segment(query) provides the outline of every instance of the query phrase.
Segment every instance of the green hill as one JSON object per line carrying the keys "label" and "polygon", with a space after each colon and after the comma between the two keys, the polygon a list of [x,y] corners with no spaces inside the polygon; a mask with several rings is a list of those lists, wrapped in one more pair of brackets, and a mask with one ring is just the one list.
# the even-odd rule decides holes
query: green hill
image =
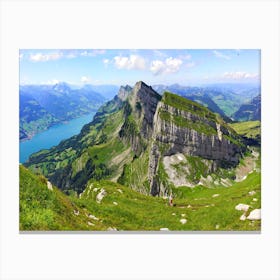
{"label": "green hill", "polygon": [[[169,207],[167,199],[143,195],[127,187],[109,181],[89,182],[86,188],[79,198],[74,195],[67,196],[54,187],[49,191],[45,178],[33,174],[20,165],[20,230],[92,230],[96,231],[103,230],[134,230],[157,231],[163,228],[171,230],[231,230],[235,231],[244,230],[260,230],[261,221],[239,220],[243,212],[236,210],[235,206],[241,203],[249,205],[250,209],[246,212],[247,216],[254,209],[259,209],[261,204],[260,187],[260,173],[256,172],[251,173],[244,181],[240,182],[229,188],[219,187],[209,189],[204,187],[188,188],[178,188],[174,195],[174,207]],[[96,198],[101,191],[106,191],[103,199],[98,203]],[[256,192],[253,196],[249,192]]]}
{"label": "green hill", "polygon": [[230,125],[237,133],[243,137],[249,145],[254,145],[252,144],[259,145],[261,144],[261,122],[257,120],[258,121],[251,121],[243,122],[231,123]]}
{"label": "green hill", "polygon": [[[79,207],[72,202],[69,197],[64,194],[54,186],[51,186],[52,190],[48,188],[47,179],[41,175],[37,176],[21,165],[19,169],[20,177],[20,202],[19,206],[20,216],[20,220],[19,229],[22,230],[84,230],[90,230],[90,226],[87,222],[91,220],[85,215],[89,213],[86,210]],[[75,214],[79,213],[79,215]]]}

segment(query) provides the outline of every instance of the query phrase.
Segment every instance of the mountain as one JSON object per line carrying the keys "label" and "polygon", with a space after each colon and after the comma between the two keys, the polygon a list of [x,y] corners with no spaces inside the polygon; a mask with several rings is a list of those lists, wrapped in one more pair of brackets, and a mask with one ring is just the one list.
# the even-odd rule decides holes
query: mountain
{"label": "mountain", "polygon": [[79,193],[83,192],[91,180],[97,181],[105,179],[125,185],[141,193],[156,196],[164,196],[182,186],[192,187],[198,184],[212,186],[219,184],[228,186],[235,177],[234,169],[238,164],[246,149],[242,139],[235,131],[226,124],[222,118],[205,107],[197,103],[167,91],[161,96],[151,87],[140,81],[132,88],[128,86],[120,88],[118,96],[101,107],[96,114],[92,122],[84,126],[80,134],[63,141],[56,147],[33,154],[25,164],[31,171],[41,173],[66,193],[73,190]]}
{"label": "mountain", "polygon": [[197,102],[206,107],[210,110],[221,115],[222,116],[226,116],[225,114],[219,107],[211,98],[205,91],[204,89],[197,87],[184,87],[177,84],[173,84],[175,85],[167,86],[155,86],[155,90],[157,90],[162,93],[166,91],[172,92],[176,94],[178,94],[191,100]]}
{"label": "mountain", "polygon": [[25,138],[26,134],[29,137],[38,132],[46,129],[52,125],[73,119],[88,113],[96,111],[106,100],[98,93],[87,87],[77,89],[73,89],[66,83],[59,83],[53,86],[45,85],[36,85],[20,86],[20,132],[21,139]]}
{"label": "mountain", "polygon": [[240,106],[240,107],[237,112],[234,113],[233,116],[234,119],[240,121],[259,120],[261,120],[261,95],[257,95],[259,96],[254,97],[251,101]]}
{"label": "mountain", "polygon": [[253,84],[222,84],[211,84],[198,87],[182,86],[178,84],[174,84],[169,86],[161,85],[157,85],[153,86],[158,92],[162,93],[165,91],[169,91],[180,95],[197,102],[207,107],[212,111],[217,113],[224,117],[228,116],[224,119],[228,122],[233,113],[236,112],[243,103],[247,102],[260,93],[260,88]]}
{"label": "mountain", "polygon": [[42,130],[46,129],[50,126],[58,122],[58,119],[56,118],[50,113],[41,106],[32,96],[22,91],[21,90],[19,100],[20,98],[20,140],[26,139],[38,132]]}

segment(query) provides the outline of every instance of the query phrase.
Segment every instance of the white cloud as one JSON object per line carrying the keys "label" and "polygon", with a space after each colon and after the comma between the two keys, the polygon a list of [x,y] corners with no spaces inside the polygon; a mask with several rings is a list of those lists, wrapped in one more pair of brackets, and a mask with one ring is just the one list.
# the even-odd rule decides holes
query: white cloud
{"label": "white cloud", "polygon": [[165,62],[166,62],[167,68],[168,71],[174,73],[172,72],[177,72],[179,69],[182,63],[182,60],[175,58],[170,57],[168,58],[167,58]]}
{"label": "white cloud", "polygon": [[115,66],[119,69],[125,69],[130,70],[134,69],[143,70],[146,68],[146,63],[145,59],[138,55],[130,55],[129,57],[121,56],[115,56],[114,59]]}
{"label": "white cloud", "polygon": [[164,72],[164,71],[166,67],[163,61],[157,60],[153,61],[152,62],[150,68],[151,72],[152,72],[156,75],[158,75]]}
{"label": "white cloud", "polygon": [[183,62],[181,59],[169,57],[170,58],[165,59],[165,61],[157,60],[155,60],[151,62],[150,71],[155,75],[165,74],[169,73],[173,73],[178,72]]}
{"label": "white cloud", "polygon": [[230,60],[232,58],[230,56],[226,55],[219,51],[214,50],[213,53],[217,58],[221,58],[226,60]]}
{"label": "white cloud", "polygon": [[85,56],[94,57],[98,55],[105,54],[106,51],[104,50],[96,50],[92,49],[94,50],[83,50],[80,54],[81,56]]}
{"label": "white cloud", "polygon": [[90,78],[85,76],[83,76],[82,78],[81,76],[81,81],[82,83],[86,83],[90,82]]}
{"label": "white cloud", "polygon": [[58,53],[43,54],[41,53],[31,54],[29,57],[31,61],[36,62],[43,62],[53,60],[57,60],[61,58],[63,56],[62,52],[60,52]]}
{"label": "white cloud", "polygon": [[78,57],[75,55],[77,54],[71,53],[70,53],[65,56],[65,57],[70,59]]}
{"label": "white cloud", "polygon": [[81,50],[83,51],[77,50],[60,50],[56,52],[53,53],[45,54],[39,52],[35,54],[31,54],[29,55],[29,59],[34,62],[43,62],[53,60],[57,60],[63,58],[72,59],[77,57],[80,56],[94,57],[98,55],[100,55],[106,53],[106,51],[104,50],[96,50],[92,49],[94,50]]}
{"label": "white cloud", "polygon": [[106,67],[112,62],[108,59],[103,59],[103,62],[105,66]]}
{"label": "white cloud", "polygon": [[19,54],[19,58],[20,60],[23,59],[24,54],[20,53],[22,54]]}
{"label": "white cloud", "polygon": [[255,79],[259,78],[259,75],[256,73],[240,72],[225,72],[222,76],[223,78],[228,79],[238,80],[243,79]]}

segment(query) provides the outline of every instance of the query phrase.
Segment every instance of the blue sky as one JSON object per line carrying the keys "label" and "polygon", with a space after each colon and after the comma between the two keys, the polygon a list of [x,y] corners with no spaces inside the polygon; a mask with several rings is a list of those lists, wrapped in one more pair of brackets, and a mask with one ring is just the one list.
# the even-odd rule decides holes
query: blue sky
{"label": "blue sky", "polygon": [[52,49],[45,50],[41,49],[22,49],[19,54],[20,64],[20,84],[54,84],[58,82],[65,82],[78,85],[89,84],[108,84],[123,85],[127,84],[134,85],[137,81],[142,80],[148,84],[164,84],[168,85],[176,83],[183,85],[197,85],[211,83],[260,83],[260,50],[215,49],[193,50],[184,49],[172,50],[161,49],[155,50],[121,50],[67,49],[58,50]]}

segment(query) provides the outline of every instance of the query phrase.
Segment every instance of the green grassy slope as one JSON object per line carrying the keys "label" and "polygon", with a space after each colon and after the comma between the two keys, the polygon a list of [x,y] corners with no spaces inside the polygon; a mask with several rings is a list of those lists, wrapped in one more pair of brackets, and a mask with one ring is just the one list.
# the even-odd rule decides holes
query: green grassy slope
{"label": "green grassy slope", "polygon": [[[167,228],[171,230],[233,230],[237,231],[242,230],[260,230],[261,221],[241,221],[240,216],[244,213],[235,209],[236,204],[243,203],[251,206],[246,216],[251,210],[260,208],[260,174],[255,172],[249,175],[247,179],[232,186],[227,188],[223,187],[211,188],[198,187],[194,188],[178,188],[174,194],[175,196],[174,200],[175,206],[170,207],[166,199],[157,197],[146,196],[121,185],[111,182],[106,181],[94,182],[92,187],[85,190],[80,199],[72,197],[73,202],[81,207],[84,207],[93,213],[109,227],[119,230],[160,230],[160,228]],[[105,189],[107,193],[99,205],[96,201],[96,196],[101,189]],[[181,223],[180,219],[187,219],[186,225]],[[249,191],[255,191],[256,195],[250,196]],[[253,201],[254,197],[258,201]]]}
{"label": "green grassy slope", "polygon": [[[250,208],[246,215],[253,209],[259,209],[261,205],[260,182],[260,173],[252,172],[245,180],[227,188],[223,187],[209,188],[200,187],[192,188],[178,188],[174,193],[174,207],[169,207],[167,199],[143,195],[129,188],[110,181],[89,182],[86,189],[79,198],[74,195],[67,196],[54,187],[51,191],[47,187],[45,178],[33,174],[25,168],[20,165],[20,230],[92,230],[96,231],[113,229],[120,230],[143,230],[147,231],[154,230],[159,231],[162,227],[171,230],[225,230],[229,231],[250,230],[260,230],[261,221],[239,220],[243,212],[234,209],[236,205],[240,203],[249,204]],[[99,204],[95,199],[101,189],[105,190],[106,194]],[[181,218],[188,221],[184,224],[180,223]],[[255,195],[250,195],[249,191],[255,191]],[[73,211],[80,212],[76,216]]]}
{"label": "green grassy slope", "polygon": [[246,121],[248,122],[243,122],[233,123],[229,125],[239,134],[246,137],[255,139],[256,137],[260,136],[261,132],[261,122],[259,121]]}
{"label": "green grassy slope", "polygon": [[[20,203],[19,207],[20,213],[20,220],[19,229],[22,230],[79,230],[90,230],[92,226],[88,223],[92,220],[87,216],[91,214],[85,209],[83,209],[74,204],[68,197],[55,187],[53,186],[53,190],[48,189],[47,185],[47,181],[45,177],[35,175],[21,165],[20,168]],[[96,225],[98,229],[101,226]]]}

